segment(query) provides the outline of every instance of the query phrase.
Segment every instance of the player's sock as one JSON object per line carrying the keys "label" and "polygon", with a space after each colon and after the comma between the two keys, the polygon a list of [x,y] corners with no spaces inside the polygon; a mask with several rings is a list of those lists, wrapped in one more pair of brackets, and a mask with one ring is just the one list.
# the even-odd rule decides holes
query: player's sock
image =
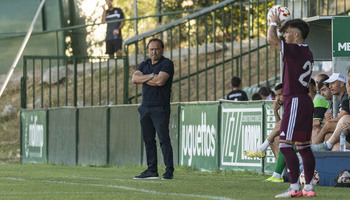
{"label": "player's sock", "polygon": [[275,172],[274,171],[272,176],[279,179],[281,178],[281,174]]}
{"label": "player's sock", "polygon": [[326,143],[328,149],[332,149],[333,148],[333,144],[329,143],[329,141],[324,142]]}
{"label": "player's sock", "polygon": [[293,150],[292,145],[284,143],[280,143],[280,150],[283,154],[285,159],[288,170],[289,178],[290,176],[290,181],[292,184],[297,183],[299,175],[299,161],[296,152]]}
{"label": "player's sock", "polygon": [[268,147],[269,147],[271,143],[266,139],[263,144],[259,147],[259,151],[261,152],[265,152]]}
{"label": "player's sock", "polygon": [[313,190],[313,185],[311,184],[306,184],[303,189],[308,191]]}
{"label": "player's sock", "polygon": [[300,190],[300,186],[299,183],[294,183],[290,185],[290,188],[294,190],[299,191]]}
{"label": "player's sock", "polygon": [[275,168],[274,172],[279,173],[277,174],[282,174],[284,167],[285,169],[286,163],[285,159],[281,151],[279,151],[278,154],[277,162]]}
{"label": "player's sock", "polygon": [[311,149],[310,146],[297,146],[298,150],[302,158],[303,162],[304,171],[305,177],[305,182],[308,184],[312,183],[315,167],[315,158]]}

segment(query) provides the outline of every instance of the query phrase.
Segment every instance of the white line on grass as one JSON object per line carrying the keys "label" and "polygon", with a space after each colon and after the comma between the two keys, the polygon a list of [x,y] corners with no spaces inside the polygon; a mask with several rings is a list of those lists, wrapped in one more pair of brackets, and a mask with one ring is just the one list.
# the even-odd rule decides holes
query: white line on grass
{"label": "white line on grass", "polygon": [[0,179],[10,180],[17,181],[33,181],[45,183],[65,184],[70,185],[76,185],[89,186],[100,187],[111,188],[115,188],[123,190],[139,192],[148,193],[150,194],[163,195],[179,196],[192,197],[208,199],[212,199],[229,200],[237,200],[230,198],[217,196],[199,195],[194,194],[176,193],[169,193],[161,192],[150,190],[136,188],[123,186],[115,185],[94,184],[78,183],[61,181],[45,180],[36,180],[19,178],[11,177],[1,177]]}
{"label": "white line on grass", "polygon": [[159,183],[158,181],[161,179],[147,180],[138,180],[128,179],[112,178],[107,178],[91,177],[74,176],[63,176],[63,178],[71,178],[87,180],[94,180],[113,181],[130,182],[136,182],[134,181],[140,182],[155,183]]}

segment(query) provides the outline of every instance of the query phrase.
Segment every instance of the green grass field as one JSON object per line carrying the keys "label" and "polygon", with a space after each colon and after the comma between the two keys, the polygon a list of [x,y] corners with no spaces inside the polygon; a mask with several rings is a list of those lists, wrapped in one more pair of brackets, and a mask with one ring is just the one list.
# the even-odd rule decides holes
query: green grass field
{"label": "green grass field", "polygon": [[[273,199],[274,195],[284,191],[290,185],[286,183],[262,183],[262,181],[269,176],[247,172],[225,172],[221,171],[213,172],[201,172],[190,169],[184,167],[176,168],[174,180],[133,180],[132,177],[140,173],[145,168],[137,167],[82,167],[76,166],[72,167],[64,166],[45,165],[41,164],[31,165],[10,164],[8,165],[0,165],[0,199],[182,199],[245,199],[249,200],[254,199]],[[349,188],[343,188],[325,187],[317,186],[316,191],[318,196],[312,199],[348,199]],[[160,174],[164,171],[164,167],[159,168]]]}

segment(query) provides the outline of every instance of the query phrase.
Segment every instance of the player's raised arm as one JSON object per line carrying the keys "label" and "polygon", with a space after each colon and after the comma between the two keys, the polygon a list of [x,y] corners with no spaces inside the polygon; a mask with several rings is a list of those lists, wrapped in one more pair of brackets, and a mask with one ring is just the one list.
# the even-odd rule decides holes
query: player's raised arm
{"label": "player's raised arm", "polygon": [[271,16],[271,20],[270,27],[269,27],[267,40],[270,45],[274,48],[280,51],[281,51],[281,40],[278,38],[276,28],[277,30],[277,26],[282,23],[279,18],[280,11],[276,12],[278,13],[272,12]]}

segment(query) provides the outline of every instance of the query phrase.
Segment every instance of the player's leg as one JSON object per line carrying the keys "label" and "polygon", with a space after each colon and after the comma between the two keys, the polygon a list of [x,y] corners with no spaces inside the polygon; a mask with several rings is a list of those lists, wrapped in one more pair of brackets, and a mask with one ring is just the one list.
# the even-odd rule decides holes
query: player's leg
{"label": "player's leg", "polygon": [[315,121],[313,124],[312,134],[311,139],[313,145],[314,143],[314,142],[317,136],[321,130],[322,129],[321,125],[320,125],[318,120],[312,120]]}
{"label": "player's leg", "polygon": [[283,154],[287,164],[289,178],[291,183],[289,188],[283,193],[275,196],[276,198],[280,198],[299,197],[303,195],[298,182],[299,174],[299,159],[296,152],[293,148],[293,144],[297,141],[301,143],[305,143],[309,144],[311,139],[312,124],[313,104],[309,96],[305,95],[301,96],[289,98],[284,98],[284,112],[282,118],[280,133],[280,150]]}
{"label": "player's leg", "polygon": [[329,121],[325,123],[324,126],[314,139],[313,144],[323,143],[321,142],[323,142],[326,135],[327,134],[334,131],[336,127],[337,122],[333,121]]}
{"label": "player's leg", "polygon": [[309,144],[305,145],[298,145],[297,148],[302,158],[303,162],[304,171],[305,177],[305,183],[306,183],[303,189],[303,196],[316,196],[315,190],[313,188],[313,178],[315,167],[315,159],[312,151]]}
{"label": "player's leg", "polygon": [[296,153],[293,148],[292,144],[285,143],[280,141],[280,151],[281,151],[285,158],[287,167],[289,171],[288,172],[289,177],[291,183],[290,188],[288,188],[286,192],[280,194],[275,196],[275,198],[281,198],[298,197],[302,196],[302,191],[300,190],[300,186],[298,182],[299,172],[299,162],[298,157]]}
{"label": "player's leg", "polygon": [[267,138],[264,142],[264,143],[259,146],[257,150],[258,151],[251,151],[247,150],[242,153],[248,157],[253,157],[264,158],[266,155],[265,151],[266,151],[269,146],[274,142],[275,137],[279,135],[280,124],[281,122],[279,121],[274,128]]}
{"label": "player's leg", "polygon": [[279,150],[277,159],[276,164],[273,175],[264,181],[265,182],[283,182],[282,173],[286,165],[285,159],[281,151],[280,152]]}
{"label": "player's leg", "polygon": [[335,130],[331,136],[328,140],[322,143],[316,144],[311,146],[312,150],[315,151],[330,151],[337,142],[338,144],[341,132],[343,132],[347,135],[349,131],[350,127],[350,115],[345,115],[339,120],[336,126]]}

